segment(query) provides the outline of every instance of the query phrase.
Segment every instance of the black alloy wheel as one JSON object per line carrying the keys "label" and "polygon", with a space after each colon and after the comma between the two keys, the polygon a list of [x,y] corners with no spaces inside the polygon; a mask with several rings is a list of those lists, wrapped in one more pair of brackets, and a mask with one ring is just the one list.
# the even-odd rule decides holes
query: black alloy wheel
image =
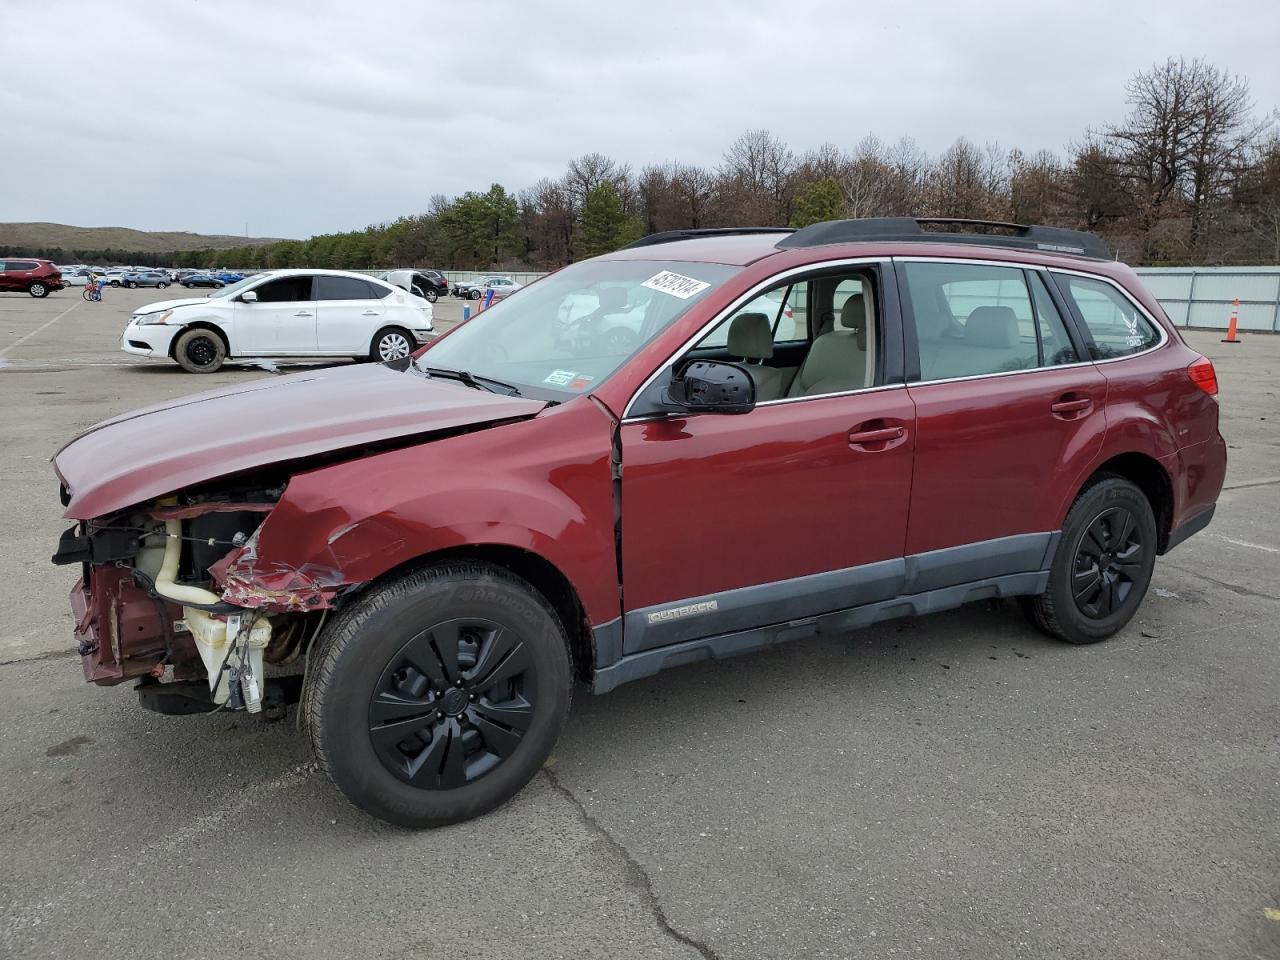
{"label": "black alloy wheel", "polygon": [[1112,615],[1126,600],[1141,578],[1146,559],[1139,527],[1132,512],[1124,507],[1113,507],[1100,514],[1083,532],[1076,550],[1073,566],[1073,598],[1078,611],[1092,619],[1103,619]]}
{"label": "black alloy wheel", "polygon": [[533,718],[536,698],[534,666],[525,643],[514,629],[482,618],[463,618],[440,623],[418,633],[392,659],[377,682],[369,702],[369,736],[380,762],[399,779],[421,789],[453,789],[474,781],[493,770],[518,747]]}

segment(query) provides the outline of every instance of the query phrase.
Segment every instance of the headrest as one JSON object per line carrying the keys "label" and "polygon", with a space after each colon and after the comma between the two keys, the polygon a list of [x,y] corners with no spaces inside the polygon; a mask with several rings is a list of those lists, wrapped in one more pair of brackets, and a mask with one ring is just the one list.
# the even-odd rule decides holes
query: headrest
{"label": "headrest", "polygon": [[627,290],[622,287],[613,286],[601,288],[598,293],[599,310],[618,310],[624,308],[627,302]]}
{"label": "headrest", "polygon": [[736,315],[731,322],[727,339],[727,351],[732,356],[752,360],[770,359],[773,354],[773,344],[771,326],[768,318],[764,313],[754,312],[747,312]]}
{"label": "headrest", "polygon": [[974,309],[970,314],[965,324],[964,335],[965,342],[976,346],[1005,348],[1019,346],[1020,337],[1016,315],[1012,308],[1003,306],[982,306]]}
{"label": "headrest", "polygon": [[841,309],[838,323],[835,325],[835,329],[860,330],[864,329],[866,324],[866,317],[865,302],[863,294],[857,293],[849,296],[845,301]]}

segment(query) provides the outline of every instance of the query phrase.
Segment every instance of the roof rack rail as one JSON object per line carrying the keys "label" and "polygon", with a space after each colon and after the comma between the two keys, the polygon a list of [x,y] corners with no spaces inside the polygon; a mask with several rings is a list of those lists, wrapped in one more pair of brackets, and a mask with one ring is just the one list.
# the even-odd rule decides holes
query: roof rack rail
{"label": "roof rack rail", "polygon": [[706,237],[779,233],[780,234],[790,234],[794,232],[793,228],[779,227],[728,227],[724,228],[697,228],[672,230],[650,234],[619,249],[629,249],[690,239]]}
{"label": "roof rack rail", "polygon": [[[828,244],[873,241],[930,242],[958,243],[1037,250],[1052,253],[1066,253],[1095,259],[1110,260],[1112,255],[1105,242],[1094,234],[1056,227],[956,218],[885,217],[820,222],[798,230],[778,242],[780,248],[805,247]],[[928,231],[924,227],[942,228]]]}

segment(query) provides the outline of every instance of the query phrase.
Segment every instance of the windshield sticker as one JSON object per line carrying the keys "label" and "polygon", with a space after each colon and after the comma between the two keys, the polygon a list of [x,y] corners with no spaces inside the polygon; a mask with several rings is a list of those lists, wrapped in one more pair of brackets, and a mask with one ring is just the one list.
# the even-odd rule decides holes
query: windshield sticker
{"label": "windshield sticker", "polygon": [[641,284],[641,286],[671,295],[683,300],[689,299],[707,289],[711,284],[667,271],[662,271]]}
{"label": "windshield sticker", "polygon": [[568,386],[579,376],[576,371],[555,370],[545,378],[543,382],[555,386]]}
{"label": "windshield sticker", "polygon": [[569,385],[571,390],[580,391],[586,389],[593,381],[595,377],[583,375],[577,375]]}

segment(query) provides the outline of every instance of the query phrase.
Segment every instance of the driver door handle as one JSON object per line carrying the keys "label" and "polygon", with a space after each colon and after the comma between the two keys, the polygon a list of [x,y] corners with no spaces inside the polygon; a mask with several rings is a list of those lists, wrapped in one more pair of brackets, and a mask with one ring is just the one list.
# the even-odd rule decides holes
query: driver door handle
{"label": "driver door handle", "polygon": [[851,444],[864,444],[889,441],[899,439],[904,435],[904,429],[900,426],[895,426],[851,432],[848,439]]}
{"label": "driver door handle", "polygon": [[299,311],[294,314],[294,316],[299,317],[308,317],[313,315],[310,311]]}

